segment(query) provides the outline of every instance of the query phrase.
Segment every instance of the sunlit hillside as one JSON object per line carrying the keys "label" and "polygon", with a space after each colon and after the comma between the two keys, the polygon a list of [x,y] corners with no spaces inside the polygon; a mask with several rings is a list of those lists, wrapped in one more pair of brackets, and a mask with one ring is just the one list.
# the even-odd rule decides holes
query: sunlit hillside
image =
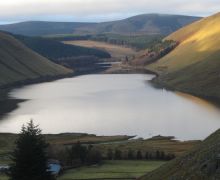
{"label": "sunlit hillside", "polygon": [[161,75],[159,79],[160,83],[164,83],[170,87],[199,95],[213,97],[220,97],[219,73],[220,61],[220,13],[211,16],[203,19],[199,21],[185,27],[167,37],[166,39],[174,40],[180,43],[180,44],[177,48],[157,62],[147,67],[157,72]]}

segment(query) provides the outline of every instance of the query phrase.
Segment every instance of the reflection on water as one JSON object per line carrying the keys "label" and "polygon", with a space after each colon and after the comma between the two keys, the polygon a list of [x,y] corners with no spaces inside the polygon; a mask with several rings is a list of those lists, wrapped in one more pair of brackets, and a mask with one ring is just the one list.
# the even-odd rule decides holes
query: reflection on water
{"label": "reflection on water", "polygon": [[220,111],[220,109],[213,104],[208,101],[195,96],[192,96],[192,95],[180,92],[175,92],[177,95],[182,96],[182,97],[187,99],[195,103],[200,106],[202,106],[208,111],[216,113],[214,112],[219,111]]}
{"label": "reflection on water", "polygon": [[9,114],[7,118],[0,122],[0,132],[18,132],[23,124],[32,118],[42,128],[44,133],[77,132],[83,132],[92,133],[100,135],[114,135],[118,134],[137,135],[143,137],[148,137],[159,134],[164,135],[172,135],[184,140],[193,139],[202,139],[220,127],[220,110],[203,100],[189,95],[181,94],[153,88],[148,81],[154,76],[150,75],[87,75],[73,78],[69,78],[48,83],[26,86],[22,88],[13,90],[10,95],[15,98],[29,100],[19,104],[19,108]]}

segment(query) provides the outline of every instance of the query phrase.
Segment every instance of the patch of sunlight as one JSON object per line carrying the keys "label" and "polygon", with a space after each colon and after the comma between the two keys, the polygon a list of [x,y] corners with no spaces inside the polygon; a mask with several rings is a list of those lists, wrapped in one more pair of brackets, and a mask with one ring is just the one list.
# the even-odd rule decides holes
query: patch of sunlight
{"label": "patch of sunlight", "polygon": [[200,30],[196,33],[184,41],[182,44],[191,43],[195,43],[195,46],[197,46],[197,50],[198,52],[211,51],[215,51],[219,49],[219,46],[217,45],[220,41],[220,27],[218,23],[214,22],[215,23],[210,23],[206,25],[207,26]]}

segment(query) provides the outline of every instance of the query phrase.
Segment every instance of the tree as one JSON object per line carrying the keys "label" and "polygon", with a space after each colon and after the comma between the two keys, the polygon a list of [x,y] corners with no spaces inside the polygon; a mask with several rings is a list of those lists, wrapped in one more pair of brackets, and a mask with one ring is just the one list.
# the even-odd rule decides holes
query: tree
{"label": "tree", "polygon": [[89,164],[96,164],[101,162],[102,160],[102,156],[100,152],[100,151],[94,149],[90,149],[92,150],[89,150],[88,154],[87,161]]}
{"label": "tree", "polygon": [[114,158],[116,160],[121,160],[122,158],[122,152],[120,150],[116,149],[115,151]]}
{"label": "tree", "polygon": [[137,157],[136,155],[137,160],[141,160],[143,157],[142,158],[142,153],[139,149],[137,152]]}
{"label": "tree", "polygon": [[84,164],[86,161],[87,156],[88,152],[87,148],[85,146],[81,145],[81,144],[78,140],[78,142],[71,147],[72,148],[67,149],[67,152],[69,161],[69,165],[78,164]]}
{"label": "tree", "polygon": [[16,147],[13,153],[12,154],[12,158],[13,164],[11,165],[11,169],[10,176],[11,180],[48,180],[52,179],[50,172],[48,170],[48,162],[47,155],[46,151],[48,146],[39,128],[33,124],[33,123],[32,119],[27,125],[28,126],[23,126],[21,132],[18,137],[16,141]]}
{"label": "tree", "polygon": [[147,151],[145,154],[145,159],[149,159],[149,153]]}
{"label": "tree", "polygon": [[108,161],[109,160],[113,160],[113,153],[112,149],[108,149],[107,156]]}
{"label": "tree", "polygon": [[160,151],[157,150],[156,153],[156,159],[159,160],[160,158]]}
{"label": "tree", "polygon": [[165,152],[163,151],[161,151],[160,154],[160,159],[163,160],[164,160],[165,156]]}
{"label": "tree", "polygon": [[130,149],[129,148],[128,154],[128,158],[129,160],[133,160],[134,158],[134,152]]}

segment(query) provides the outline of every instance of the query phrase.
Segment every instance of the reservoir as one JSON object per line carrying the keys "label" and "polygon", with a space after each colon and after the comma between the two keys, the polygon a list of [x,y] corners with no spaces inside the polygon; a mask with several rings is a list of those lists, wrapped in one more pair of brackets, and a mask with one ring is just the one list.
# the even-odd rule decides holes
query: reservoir
{"label": "reservoir", "polygon": [[51,82],[29,85],[10,91],[10,98],[22,99],[27,100],[20,103],[18,108],[10,113],[0,121],[0,132],[19,132],[23,124],[33,119],[34,123],[39,125],[44,133],[85,132],[100,135],[134,135],[145,138],[157,135],[170,136],[174,136],[178,139],[183,140],[203,139],[220,127],[220,110],[209,102],[193,96],[154,88],[149,81],[154,77],[153,75],[139,74],[125,74],[109,75],[100,74],[96,75],[87,75],[64,79]]}

